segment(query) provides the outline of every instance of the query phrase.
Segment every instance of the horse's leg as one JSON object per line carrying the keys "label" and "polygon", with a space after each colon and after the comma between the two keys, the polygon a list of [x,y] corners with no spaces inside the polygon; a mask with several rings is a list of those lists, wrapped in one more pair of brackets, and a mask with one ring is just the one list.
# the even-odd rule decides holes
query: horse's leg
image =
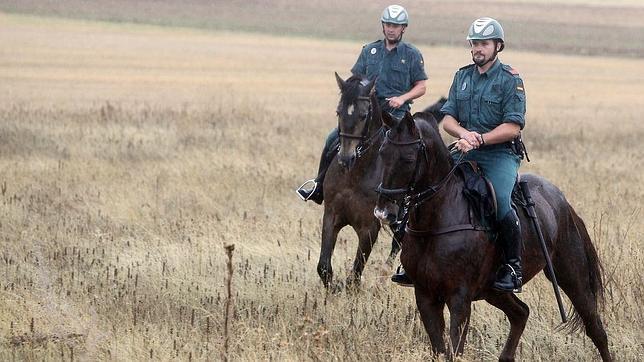
{"label": "horse's leg", "polygon": [[513,293],[500,293],[488,296],[485,300],[489,303],[503,311],[506,315],[510,323],[510,332],[503,350],[499,358],[499,361],[514,361],[517,347],[526,324],[529,314],[529,307],[523,302]]}
{"label": "horse's leg", "polygon": [[[569,240],[562,240],[557,243],[557,249],[552,260],[556,276],[561,287],[571,301],[577,313],[583,322],[587,334],[599,351],[603,361],[612,361],[608,348],[607,336],[598,311],[598,302],[603,291],[599,261],[597,254],[591,242],[582,220],[571,210],[571,223],[566,238]],[[575,326],[575,317],[571,322]],[[550,275],[545,273],[549,280]]]}
{"label": "horse's leg", "polygon": [[333,271],[331,263],[331,259],[333,254],[336,243],[338,233],[342,226],[337,221],[337,216],[331,211],[325,207],[322,226],[322,238],[320,255],[317,267],[317,271],[325,287],[328,288],[333,278]]}
{"label": "horse's leg", "polygon": [[371,224],[362,227],[356,230],[359,240],[358,247],[354,261],[351,275],[347,276],[347,286],[355,285],[359,285],[364,267],[371,253],[373,246],[377,239],[380,226],[379,222],[372,222]]}
{"label": "horse's leg", "polygon": [[444,354],[446,351],[444,337],[445,322],[443,312],[445,303],[432,296],[425,290],[420,287],[416,286],[415,291],[416,303],[425,329],[429,336],[433,352],[437,354]]}
{"label": "horse's leg", "polygon": [[471,301],[464,297],[462,293],[460,293],[450,297],[447,305],[450,312],[450,337],[451,347],[449,352],[449,356],[460,355],[463,353],[465,343],[469,326],[469,322],[471,313]]}

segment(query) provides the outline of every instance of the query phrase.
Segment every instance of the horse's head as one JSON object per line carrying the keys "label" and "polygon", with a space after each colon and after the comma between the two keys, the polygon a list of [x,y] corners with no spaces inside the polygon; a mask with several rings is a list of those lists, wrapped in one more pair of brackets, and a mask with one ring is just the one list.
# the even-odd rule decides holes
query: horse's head
{"label": "horse's head", "polygon": [[405,198],[418,193],[428,182],[423,178],[434,162],[428,155],[436,154],[435,149],[443,157],[448,157],[446,150],[442,151],[445,147],[439,134],[436,121],[430,113],[419,112],[412,117],[408,112],[400,122],[394,119],[384,112],[382,116],[383,122],[389,129],[379,151],[379,156],[383,166],[382,181],[377,190],[379,194],[376,206],[373,214],[385,224],[390,224],[396,221]]}
{"label": "horse's head", "polygon": [[410,192],[410,186],[416,176],[420,153],[423,147],[423,143],[419,132],[414,123],[412,116],[407,112],[400,122],[392,117],[385,111],[382,116],[384,125],[389,129],[379,151],[379,156],[382,162],[383,168],[382,181],[378,188],[379,197],[373,214],[385,224],[390,224],[396,221],[401,203],[406,194]]}
{"label": "horse's head", "polygon": [[341,92],[340,100],[336,112],[338,116],[338,127],[340,139],[340,148],[338,158],[340,165],[350,169],[358,156],[358,146],[368,138],[370,130],[369,126],[374,114],[379,114],[378,107],[373,94],[374,86],[375,82],[369,80],[358,76],[352,76],[345,81],[335,72],[336,79]]}

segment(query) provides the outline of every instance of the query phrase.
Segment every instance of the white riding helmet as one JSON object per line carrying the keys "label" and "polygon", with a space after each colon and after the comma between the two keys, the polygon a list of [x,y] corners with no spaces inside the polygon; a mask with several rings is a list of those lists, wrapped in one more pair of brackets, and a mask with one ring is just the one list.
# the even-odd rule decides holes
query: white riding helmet
{"label": "white riding helmet", "polygon": [[504,32],[502,27],[500,23],[496,20],[492,18],[486,17],[482,17],[474,21],[469,28],[467,40],[479,40],[494,39],[498,39],[502,42],[504,42]]}
{"label": "white riding helmet", "polygon": [[397,5],[391,5],[386,7],[383,12],[381,18],[381,22],[385,23],[389,23],[403,25],[408,25],[409,17],[407,12],[403,6]]}

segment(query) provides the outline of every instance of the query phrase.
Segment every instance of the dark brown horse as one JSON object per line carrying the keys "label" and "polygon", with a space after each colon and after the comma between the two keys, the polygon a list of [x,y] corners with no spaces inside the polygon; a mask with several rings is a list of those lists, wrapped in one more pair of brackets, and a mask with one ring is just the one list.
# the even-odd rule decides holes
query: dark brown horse
{"label": "dark brown horse", "polygon": [[[404,238],[401,260],[407,272],[414,282],[416,301],[423,323],[436,353],[446,353],[443,310],[446,305],[450,312],[450,336],[452,348],[448,352],[449,356],[462,353],[468,329],[472,301],[484,300],[502,310],[508,318],[511,326],[509,335],[499,360],[512,361],[529,315],[529,307],[514,294],[497,292],[492,289],[496,270],[501,264],[501,252],[495,245],[488,232],[466,227],[470,221],[467,202],[462,193],[464,182],[459,173],[453,172],[454,163],[440,136],[436,122],[429,113],[417,113],[413,118],[408,114],[400,123],[383,114],[383,122],[391,128],[379,152],[384,167],[379,198],[374,213],[385,223],[398,213],[398,197],[405,195],[411,206],[407,232]],[[583,324],[588,335],[599,351],[604,362],[611,360],[607,344],[607,338],[598,310],[603,294],[601,267],[597,254],[583,222],[566,200],[562,192],[544,178],[524,173],[520,180],[527,181],[536,205],[536,210],[559,284],[571,301],[575,310],[571,327],[578,328]],[[545,263],[534,228],[529,222],[524,212],[519,211],[522,227],[524,273],[523,277],[524,285],[544,268]]]}
{"label": "dark brown horse", "polygon": [[[380,180],[381,167],[377,157],[377,151],[384,138],[384,131],[381,119],[381,112],[374,91],[374,83],[365,78],[353,76],[345,81],[336,74],[336,78],[341,94],[337,110],[340,144],[336,162],[332,162],[327,172],[323,186],[324,199],[324,214],[322,224],[322,240],[320,256],[317,268],[318,273],[325,287],[329,287],[333,278],[331,260],[336,243],[338,233],[343,227],[350,225],[358,235],[359,242],[351,273],[347,278],[347,284],[359,283],[365,264],[369,257],[380,230],[380,223],[374,216],[372,211],[378,195],[374,191]],[[399,246],[390,252],[390,260],[398,254]]]}
{"label": "dark brown horse", "polygon": [[[377,199],[376,188],[380,180],[382,168],[377,156],[378,150],[384,138],[384,131],[379,104],[374,92],[374,83],[361,76],[353,76],[345,81],[336,74],[336,80],[341,93],[337,109],[340,144],[336,162],[332,162],[327,172],[323,186],[323,194],[325,195],[321,250],[317,268],[318,273],[325,287],[329,287],[333,279],[333,271],[331,261],[339,231],[347,225],[351,226],[358,236],[359,242],[351,273],[347,278],[347,285],[359,283],[363,271],[381,227],[380,221],[373,216],[373,208]],[[400,249],[400,243],[394,237],[387,263],[391,266]],[[439,110],[445,100],[443,98],[426,109]]]}

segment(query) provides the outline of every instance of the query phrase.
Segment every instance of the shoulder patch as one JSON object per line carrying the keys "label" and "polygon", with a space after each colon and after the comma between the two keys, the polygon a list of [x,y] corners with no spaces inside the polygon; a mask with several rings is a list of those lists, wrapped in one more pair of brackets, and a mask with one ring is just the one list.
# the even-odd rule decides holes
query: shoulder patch
{"label": "shoulder patch", "polygon": [[520,78],[515,78],[517,79],[516,86],[516,92],[519,93],[525,93],[525,90],[523,82]]}

